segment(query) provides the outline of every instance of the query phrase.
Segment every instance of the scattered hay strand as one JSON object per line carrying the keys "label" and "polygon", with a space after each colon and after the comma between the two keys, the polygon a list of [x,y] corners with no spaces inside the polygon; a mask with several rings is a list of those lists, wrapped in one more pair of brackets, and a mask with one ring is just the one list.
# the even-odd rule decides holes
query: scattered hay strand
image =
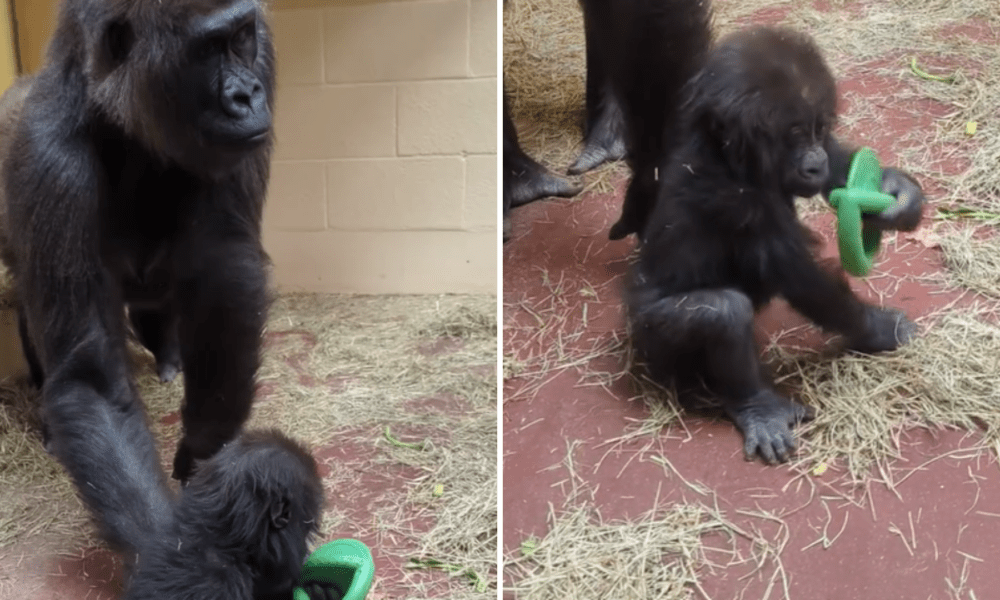
{"label": "scattered hay strand", "polygon": [[860,486],[871,477],[873,467],[890,489],[900,482],[905,466],[891,464],[900,457],[901,442],[907,431],[916,428],[933,432],[943,428],[957,428],[981,432],[976,447],[985,450],[1000,441],[1000,391],[995,384],[1000,367],[1000,328],[995,323],[995,309],[980,308],[945,312],[935,317],[915,341],[892,353],[870,356],[849,353],[831,357],[817,357],[815,353],[801,354],[776,346],[770,352],[779,374],[778,383],[798,399],[817,408],[817,418],[798,430],[802,445],[794,467],[806,472],[818,465],[841,464],[850,482]]}
{"label": "scattered hay strand", "polygon": [[950,283],[969,289],[995,299],[1000,299],[1000,237],[990,228],[963,227],[952,231],[941,237],[940,242]]}
{"label": "scattered hay strand", "polygon": [[41,443],[35,405],[36,392],[25,385],[12,385],[0,386],[0,549],[20,539],[31,538],[50,533],[59,536],[78,535],[83,528],[88,532],[83,537],[88,540],[94,539],[81,503],[77,498],[70,482],[61,468],[45,451]]}
{"label": "scattered hay strand", "polygon": [[[969,456],[1000,447],[1000,391],[996,384],[1000,366],[1000,328],[997,324],[997,307],[978,305],[968,309],[944,311],[923,320],[923,332],[916,340],[894,352],[876,355],[795,349],[773,344],[766,350],[766,360],[775,371],[778,388],[797,400],[817,408],[816,419],[796,429],[800,449],[790,467],[802,474],[820,475],[831,469],[842,471],[841,482],[851,489],[865,490],[867,482],[877,479],[893,490],[913,472],[914,466],[897,462],[908,431],[919,429],[933,433],[945,429],[962,429],[977,433],[975,445],[931,459],[962,455]],[[685,428],[682,409],[673,390],[662,388],[642,376],[633,380],[638,400],[644,402],[650,414],[630,424],[620,436],[603,442],[611,452],[625,444],[647,439],[647,443],[635,451],[662,465],[655,437],[676,426]]]}
{"label": "scattered hay strand", "polygon": [[[426,474],[416,480],[408,496],[396,508],[399,517],[394,522],[403,524],[403,514],[419,519],[423,516],[433,516],[435,525],[427,532],[415,535],[419,545],[415,556],[410,557],[411,568],[440,569],[466,579],[466,583],[453,582],[449,598],[481,598],[484,591],[496,589],[497,574],[498,504],[498,483],[496,473],[496,410],[490,414],[484,413],[452,430],[450,444],[421,453],[394,451],[394,457],[405,464],[422,467]],[[398,526],[388,526],[397,534],[407,535],[406,529]]]}
{"label": "scattered hay strand", "polygon": [[701,573],[702,569],[724,569],[739,565],[749,566],[753,573],[766,569],[772,570],[764,597],[768,597],[775,585],[784,588],[787,599],[787,581],[779,556],[787,542],[787,528],[781,522],[778,534],[769,538],[755,530],[748,531],[725,516],[718,508],[695,503],[683,503],[655,509],[634,520],[604,521],[597,510],[586,506],[572,507],[558,514],[550,508],[551,527],[545,537],[506,558],[505,569],[512,584],[509,590],[522,600],[543,600],[569,598],[611,598],[688,600],[696,589],[702,597],[709,598],[702,586]]}

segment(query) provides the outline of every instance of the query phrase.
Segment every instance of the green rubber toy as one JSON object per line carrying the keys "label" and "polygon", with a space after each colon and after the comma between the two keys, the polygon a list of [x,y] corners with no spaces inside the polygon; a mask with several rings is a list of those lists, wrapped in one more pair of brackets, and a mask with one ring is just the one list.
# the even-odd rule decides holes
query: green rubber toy
{"label": "green rubber toy", "polygon": [[375,568],[371,553],[367,546],[358,540],[350,539],[338,539],[325,544],[316,549],[306,560],[299,578],[300,586],[294,589],[294,600],[311,600],[303,587],[315,582],[334,587],[340,594],[342,600],[364,600],[373,582]]}
{"label": "green rubber toy", "polygon": [[830,203],[837,210],[838,228],[838,241],[841,263],[845,270],[855,276],[863,276],[868,274],[872,268],[881,240],[881,229],[863,225],[862,214],[879,214],[894,204],[896,200],[893,196],[881,192],[882,170],[877,157],[872,149],[866,147],[858,150],[853,157],[849,171],[846,187],[832,190],[830,194]]}

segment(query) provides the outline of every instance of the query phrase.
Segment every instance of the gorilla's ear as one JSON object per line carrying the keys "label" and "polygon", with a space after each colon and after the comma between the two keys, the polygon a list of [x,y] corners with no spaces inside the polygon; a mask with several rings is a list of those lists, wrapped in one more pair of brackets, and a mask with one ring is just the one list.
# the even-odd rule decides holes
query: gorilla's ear
{"label": "gorilla's ear", "polygon": [[688,84],[689,88],[686,108],[693,129],[702,133],[723,155],[731,169],[741,176],[747,169],[745,147],[744,125],[741,121],[740,99],[733,85],[727,85],[724,74],[705,67],[697,73]]}
{"label": "gorilla's ear", "polygon": [[737,83],[728,85],[721,81],[708,81],[713,75],[700,74],[701,82],[694,80],[696,90],[691,101],[691,115],[695,127],[704,133],[724,158],[726,163],[739,180],[763,183],[773,178],[780,163],[779,156],[780,150],[774,146],[779,143],[781,137],[769,104],[757,92],[745,93]]}
{"label": "gorilla's ear", "polygon": [[135,39],[134,31],[130,23],[126,21],[114,21],[107,26],[104,36],[104,43],[112,64],[115,66],[122,64],[126,59],[133,46]]}
{"label": "gorilla's ear", "polygon": [[281,498],[270,505],[270,517],[272,525],[277,529],[282,529],[288,525],[290,521],[290,515],[289,502],[287,498]]}
{"label": "gorilla's ear", "polygon": [[751,133],[747,131],[746,123],[742,122],[735,108],[726,102],[710,102],[706,106],[701,119],[701,125],[706,133],[720,151],[732,171],[742,180],[746,179],[750,168],[750,154],[752,150],[750,142]]}

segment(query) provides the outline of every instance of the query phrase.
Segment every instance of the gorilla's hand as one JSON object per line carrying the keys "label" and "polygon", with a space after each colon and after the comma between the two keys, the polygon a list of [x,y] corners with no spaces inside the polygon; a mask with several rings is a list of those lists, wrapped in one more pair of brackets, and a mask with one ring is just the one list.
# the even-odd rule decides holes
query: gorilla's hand
{"label": "gorilla's hand", "polygon": [[894,196],[897,200],[894,204],[879,214],[871,215],[864,215],[864,223],[885,230],[912,231],[919,225],[926,202],[926,198],[919,184],[909,175],[903,171],[892,167],[886,167],[883,172],[881,192]]}

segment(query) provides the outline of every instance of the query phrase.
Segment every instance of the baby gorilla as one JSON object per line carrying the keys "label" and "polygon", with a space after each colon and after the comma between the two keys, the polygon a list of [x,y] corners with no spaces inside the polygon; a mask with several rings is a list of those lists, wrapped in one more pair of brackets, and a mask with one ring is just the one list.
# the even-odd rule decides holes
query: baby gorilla
{"label": "baby gorilla", "polygon": [[[124,597],[128,600],[289,600],[305,558],[309,539],[317,530],[324,495],[313,457],[297,443],[275,430],[243,433],[212,457],[198,464],[194,475],[177,500],[169,487],[140,401],[114,402],[103,399],[80,398],[73,381],[64,379],[45,384],[64,387],[43,403],[43,416],[51,431],[51,451],[67,469],[105,540],[122,554],[131,573]],[[84,356],[101,356],[100,345]],[[83,343],[100,344],[99,339]]]}
{"label": "baby gorilla", "polygon": [[133,580],[125,596],[126,600],[160,599],[165,600],[207,599],[235,600],[290,599],[307,552],[307,542],[317,531],[323,498],[322,488],[312,456],[296,443],[275,430],[246,433],[197,468],[194,477],[183,491],[173,519],[162,533],[141,546]]}
{"label": "baby gorilla", "polygon": [[[656,205],[644,232],[644,240],[628,293],[630,327],[636,350],[655,378],[679,386],[706,386],[745,435],[745,454],[748,459],[759,453],[767,462],[786,461],[795,447],[791,425],[812,416],[812,409],[778,395],[765,374],[753,336],[754,312],[779,295],[822,328],[843,334],[850,349],[866,352],[889,351],[908,341],[915,328],[899,311],[865,304],[853,294],[840,268],[819,265],[814,255],[818,241],[797,219],[794,197],[808,197],[843,184],[853,150],[842,147],[830,133],[836,118],[836,84],[816,47],[806,36],[784,29],[758,27],[731,35],[718,43],[690,83],[682,121],[686,126],[678,149],[659,178]],[[869,227],[913,229],[919,222],[925,198],[917,182],[899,170],[887,168],[883,177],[883,190],[897,197],[897,205],[865,224]]]}

